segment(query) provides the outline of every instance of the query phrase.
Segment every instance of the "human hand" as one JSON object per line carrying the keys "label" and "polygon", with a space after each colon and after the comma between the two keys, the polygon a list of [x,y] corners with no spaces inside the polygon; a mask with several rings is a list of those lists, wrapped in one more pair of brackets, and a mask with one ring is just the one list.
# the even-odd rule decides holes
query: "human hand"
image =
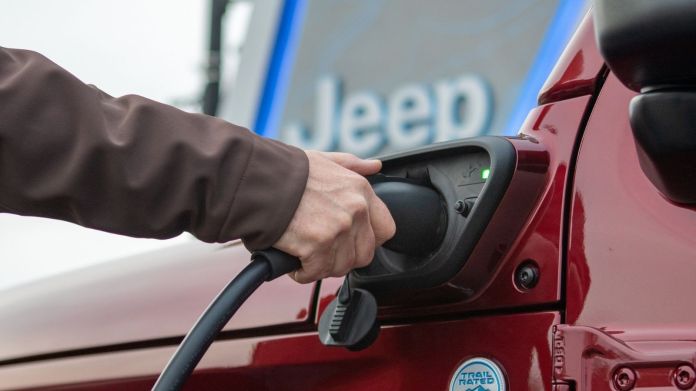
{"label": "human hand", "polygon": [[297,209],[286,231],[273,247],[298,257],[303,267],[289,275],[298,283],[308,283],[327,277],[339,277],[345,275],[352,269],[367,266],[372,260],[375,248],[391,238],[395,233],[395,223],[384,203],[377,197],[364,176],[377,173],[381,168],[381,162],[377,160],[364,160],[350,154],[312,151],[306,151],[309,161],[309,175],[304,193]]}

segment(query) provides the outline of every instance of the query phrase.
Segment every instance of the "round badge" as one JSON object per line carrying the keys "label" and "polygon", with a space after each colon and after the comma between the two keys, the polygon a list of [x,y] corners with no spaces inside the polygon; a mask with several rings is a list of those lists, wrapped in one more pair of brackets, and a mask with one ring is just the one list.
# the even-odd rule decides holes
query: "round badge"
{"label": "round badge", "polygon": [[507,391],[505,378],[501,369],[496,363],[488,359],[480,357],[476,357],[466,361],[458,367],[453,376],[450,383],[449,391]]}

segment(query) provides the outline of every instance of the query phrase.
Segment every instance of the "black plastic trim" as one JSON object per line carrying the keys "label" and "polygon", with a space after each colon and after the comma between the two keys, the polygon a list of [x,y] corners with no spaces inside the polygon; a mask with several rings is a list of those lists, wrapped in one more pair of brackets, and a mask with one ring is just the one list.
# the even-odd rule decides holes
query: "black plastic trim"
{"label": "black plastic trim", "polygon": [[661,86],[678,85],[696,85],[696,51],[692,49],[696,38],[696,3],[692,0],[595,0],[593,9],[596,35],[599,49],[611,70],[623,84],[634,91]]}
{"label": "black plastic trim", "polygon": [[[516,152],[511,142],[503,137],[486,136],[435,144],[426,147],[382,157],[384,173],[389,174],[404,167],[422,167],[433,180],[432,186],[438,190],[448,206],[448,230],[441,246],[433,253],[421,259],[417,266],[403,270],[397,270],[384,264],[384,257],[378,248],[373,264],[368,268],[353,271],[350,276],[353,286],[364,288],[378,296],[384,293],[414,291],[434,287],[445,283],[453,278],[464,266],[491,219],[504,195],[515,171],[516,163]],[[428,164],[434,160],[482,151],[488,154],[490,161],[490,176],[486,181],[475,205],[467,218],[463,228],[459,226],[454,229],[457,220],[461,221],[462,217],[457,217],[453,208],[449,207],[453,201],[450,195],[454,190],[440,188],[433,177],[440,174]]]}
{"label": "black plastic trim", "polygon": [[639,95],[633,98],[630,104],[630,121],[636,143],[640,165],[647,177],[662,194],[673,202],[684,204],[696,204],[696,90],[686,91],[676,91],[654,92]]}

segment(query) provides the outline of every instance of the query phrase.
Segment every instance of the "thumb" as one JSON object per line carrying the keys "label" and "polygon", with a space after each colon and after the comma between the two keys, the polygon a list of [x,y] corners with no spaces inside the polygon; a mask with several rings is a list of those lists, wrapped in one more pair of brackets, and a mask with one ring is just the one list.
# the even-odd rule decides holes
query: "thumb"
{"label": "thumb", "polygon": [[380,171],[382,165],[381,161],[374,159],[362,159],[352,154],[339,152],[323,152],[322,154],[327,158],[340,165],[363,176],[375,174]]}

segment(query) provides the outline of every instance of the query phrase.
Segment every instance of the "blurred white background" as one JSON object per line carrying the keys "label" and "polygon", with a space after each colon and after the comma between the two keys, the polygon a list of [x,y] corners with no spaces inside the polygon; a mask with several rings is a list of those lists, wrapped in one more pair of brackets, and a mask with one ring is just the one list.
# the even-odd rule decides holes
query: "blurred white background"
{"label": "blurred white background", "polygon": [[[40,52],[88,83],[94,84],[111,95],[137,94],[192,110],[199,110],[195,102],[200,97],[204,84],[209,5],[206,0],[100,0],[34,0],[14,1],[4,0],[0,14],[0,46],[30,49]],[[65,222],[0,213],[0,290],[34,279],[96,263],[195,239],[186,234],[166,241],[129,238],[87,229]],[[230,23],[231,27],[225,34],[226,45],[240,45],[245,32],[236,27],[245,23]],[[235,13],[248,18],[248,9]]]}

